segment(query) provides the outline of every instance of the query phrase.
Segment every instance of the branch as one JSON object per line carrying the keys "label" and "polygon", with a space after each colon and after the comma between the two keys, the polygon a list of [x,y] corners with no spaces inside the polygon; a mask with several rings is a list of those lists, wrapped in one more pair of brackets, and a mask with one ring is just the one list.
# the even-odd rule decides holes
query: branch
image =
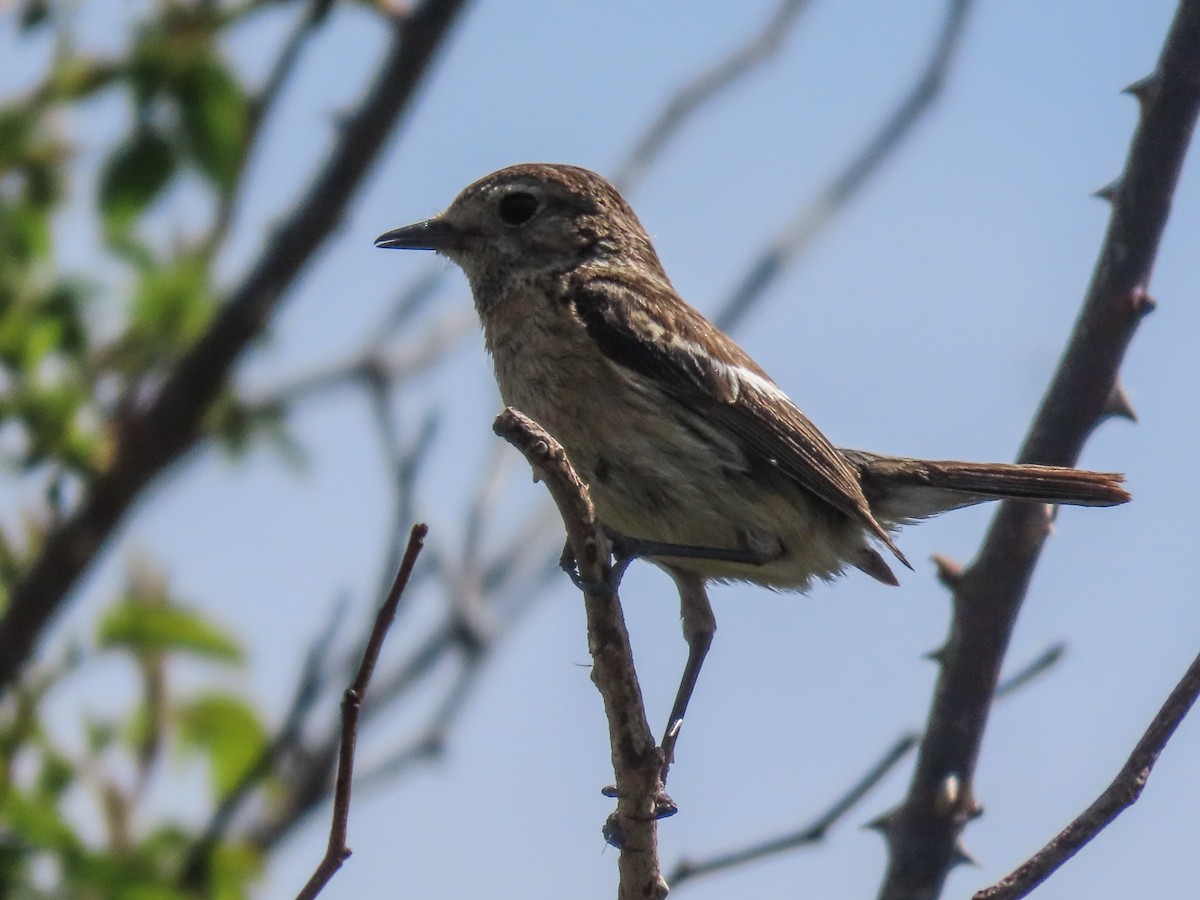
{"label": "branch", "polygon": [[[721,853],[695,862],[684,859],[679,862],[667,882],[677,889],[684,882],[749,863],[774,855],[823,841],[829,830],[843,818],[890,773],[892,769],[916,747],[921,737],[919,732],[911,731],[900,736],[872,767],[826,811],[805,827],[781,836],[776,836],[738,850]],[[999,700],[1021,689],[1053,667],[1062,658],[1065,647],[1061,644],[1054,644],[1042,652],[1039,656],[1003,681],[996,689],[995,698]],[[887,815],[870,825],[878,830],[886,827]]]}
{"label": "branch", "polygon": [[413,526],[406,551],[390,591],[378,614],[356,676],[344,695],[342,703],[342,726],[332,822],[326,854],[303,889],[297,894],[297,900],[309,900],[316,897],[352,853],[346,843],[358,718],[378,657],[428,530],[424,524]]}
{"label": "branch", "polygon": [[1200,694],[1200,656],[1197,656],[1181,680],[1171,693],[1113,781],[1097,799],[1058,835],[1024,864],[995,885],[975,894],[972,900],[1016,900],[1029,894],[1113,821],[1123,811],[1137,801],[1161,752]]}
{"label": "branch", "polygon": [[631,190],[644,175],[646,170],[669,141],[698,110],[755,68],[765,63],[777,53],[793,24],[810,4],[811,0],[783,0],[761,30],[742,45],[692,79],[671,96],[611,179],[624,192]]}
{"label": "branch", "polygon": [[236,181],[229,190],[222,192],[213,224],[204,242],[204,254],[209,257],[225,237],[237,207],[246,169],[245,162],[252,154],[264,122],[293,73],[305,43],[325,20],[332,4],[329,0],[309,0],[309,4],[298,23],[285,41],[259,94],[251,100],[247,114],[246,132]]}
{"label": "branch", "polygon": [[[1074,465],[1093,428],[1120,409],[1118,375],[1123,356],[1142,317],[1153,307],[1146,288],[1200,104],[1200,0],[1183,0],[1170,31],[1156,73],[1131,88],[1141,105],[1141,117],[1122,178],[1105,193],[1113,202],[1112,218],[1079,319],[1019,456],[1019,462]],[[1041,504],[1006,502],[999,508],[975,562],[949,579],[955,596],[952,621],[926,731],[907,798],[892,819],[887,833],[891,861],[880,894],[881,898],[931,898],[939,895],[949,870],[965,858],[957,838],[977,809],[971,786],[998,672],[1033,570],[1050,529],[1050,512]],[[956,789],[949,795],[945,789],[952,779]]]}
{"label": "branch", "polygon": [[344,614],[344,603],[337,603],[327,625],[310,645],[292,701],[280,727],[268,745],[239,781],[221,800],[200,837],[190,849],[182,867],[182,886],[193,891],[203,888],[207,882],[208,870],[213,852],[225,837],[236,816],[241,812],[256,789],[275,773],[279,759],[300,740],[305,723],[318,700],[327,674],[326,663],[338,627]]}
{"label": "branch", "polygon": [[449,29],[465,5],[465,0],[428,0],[393,25],[393,40],[368,95],[349,119],[324,168],[295,212],[271,239],[256,264],[220,310],[210,328],[172,369],[154,400],[118,424],[112,462],[96,479],[79,507],[47,536],[35,561],[12,587],[5,616],[0,623],[0,689],[11,685],[42,632],[145,487],[195,445],[201,436],[205,415],[226,384],[238,358],[264,330],[281,299],[340,220],[374,158],[405,112]]}
{"label": "branch", "polygon": [[751,266],[728,300],[713,318],[716,324],[725,331],[735,328],[753,305],[781,273],[786,265],[794,260],[805,250],[816,235],[861,189],[909,134],[941,93],[949,67],[960,41],[973,0],[949,0],[944,20],[928,62],[910,91],[856,157],[826,185],[815,201],[784,229]]}
{"label": "branch", "polygon": [[620,900],[663,900],[668,888],[660,873],[657,848],[656,812],[662,792],[662,758],[648,724],[622,611],[615,587],[611,584],[610,543],[596,520],[586,485],[579,479],[558,442],[522,413],[508,407],[495,421],[493,430],[523,453],[537,477],[546,484],[562,518],[583,584],[589,651],[593,659],[592,679],[602,695],[608,726],[616,784],[617,808],[605,825],[605,838],[619,849]]}
{"label": "branch", "polygon": [[445,316],[433,323],[425,333],[411,341],[380,346],[373,342],[358,351],[341,358],[321,364],[270,387],[245,392],[245,403],[250,413],[270,409],[282,404],[293,404],[318,398],[325,393],[369,380],[385,380],[398,383],[421,374],[444,360],[448,352],[466,335],[477,330],[477,319],[473,311],[463,311]]}
{"label": "branch", "polygon": [[668,880],[674,888],[689,880],[752,862],[793,849],[821,842],[831,828],[855,807],[917,745],[918,735],[909,733],[899,738],[867,772],[833,804],[810,824],[794,832],[766,840],[741,849],[716,855],[697,862],[684,859],[679,862]]}

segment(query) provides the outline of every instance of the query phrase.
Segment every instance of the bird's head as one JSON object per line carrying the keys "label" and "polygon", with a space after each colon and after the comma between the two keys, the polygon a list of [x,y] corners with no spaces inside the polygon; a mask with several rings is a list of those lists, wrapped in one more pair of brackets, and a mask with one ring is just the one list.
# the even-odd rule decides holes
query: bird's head
{"label": "bird's head", "polygon": [[616,189],[598,174],[578,167],[550,164],[521,164],[496,171],[465,188],[444,212],[433,218],[387,232],[376,239],[376,247],[433,250],[451,259],[466,272],[478,304],[485,305],[516,286],[534,283],[590,263],[661,267],[649,238],[635,214]]}

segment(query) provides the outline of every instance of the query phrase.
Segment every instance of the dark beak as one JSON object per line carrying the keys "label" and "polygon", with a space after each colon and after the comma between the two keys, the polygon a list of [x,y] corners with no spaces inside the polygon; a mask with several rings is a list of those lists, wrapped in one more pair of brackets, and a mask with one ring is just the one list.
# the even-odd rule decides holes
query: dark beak
{"label": "dark beak", "polygon": [[425,221],[401,227],[384,233],[374,241],[377,248],[415,249],[440,251],[451,248],[460,243],[463,236],[459,230],[440,218],[434,218]]}

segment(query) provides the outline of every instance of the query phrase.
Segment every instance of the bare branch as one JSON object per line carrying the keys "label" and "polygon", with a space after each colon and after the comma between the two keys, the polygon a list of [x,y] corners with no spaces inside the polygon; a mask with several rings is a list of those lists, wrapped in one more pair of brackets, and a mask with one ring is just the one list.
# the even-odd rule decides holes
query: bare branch
{"label": "bare branch", "polygon": [[463,666],[422,733],[407,746],[395,751],[363,773],[359,781],[364,785],[394,778],[414,764],[435,758],[444,750],[446,733],[465,705],[475,687],[482,677],[484,669],[479,658]]}
{"label": "bare branch", "polygon": [[1019,690],[1035,679],[1039,677],[1059,662],[1066,652],[1066,645],[1062,643],[1057,643],[1052,645],[1035,659],[1024,667],[1000,682],[995,691],[993,700],[1000,700]]}
{"label": "bare branch", "polygon": [[776,54],[794,23],[812,0],[783,0],[762,28],[746,42],[690,80],[671,96],[611,179],[623,192],[633,189],[669,141],[698,110],[755,68],[765,63]]}
{"label": "bare branch", "polygon": [[916,745],[918,738],[917,734],[906,734],[897,740],[871,768],[825,812],[812,822],[797,831],[753,844],[745,848],[713,856],[696,863],[683,858],[678,864],[667,881],[675,888],[689,880],[759,860],[783,852],[823,841],[829,829],[854,808]]}
{"label": "bare branch", "polygon": [[[1019,462],[1074,465],[1088,436],[1111,412],[1110,399],[1125,352],[1144,314],[1152,307],[1146,288],[1200,105],[1200,0],[1182,0],[1154,75],[1134,87],[1143,112],[1122,178],[1112,191],[1113,213],[1093,278],[1073,333],[1019,456]],[[953,618],[931,711],[908,796],[888,831],[890,862],[880,897],[884,899],[938,897],[950,868],[965,858],[958,837],[977,808],[971,787],[997,676],[1033,570],[1050,529],[1050,512],[1040,504],[1006,502],[998,509],[977,559],[954,580]],[[958,786],[950,803],[942,787],[951,779]]]}
{"label": "bare branch", "polygon": [[912,131],[940,94],[960,40],[973,0],[949,0],[939,34],[928,62],[913,87],[855,158],[827,184],[816,200],[789,223],[751,266],[729,298],[713,319],[726,332],[735,327],[788,264],[805,251],[814,237],[852,198]]}
{"label": "bare branch", "polygon": [[[864,776],[849,789],[829,809],[810,824],[796,831],[773,837],[741,849],[722,853],[698,861],[680,860],[667,882],[675,888],[687,881],[756,861],[774,855],[823,841],[829,830],[855,807],[872,790],[916,747],[921,737],[920,733],[913,731],[901,735]],[[995,697],[1000,700],[1019,690],[1052,668],[1063,657],[1064,645],[1056,643],[1002,682],[996,689]],[[877,828],[884,828],[889,817],[885,815],[872,824]]]}
{"label": "bare branch", "polygon": [[1138,800],[1158,757],[1200,694],[1200,656],[1197,656],[1181,680],[1171,693],[1115,778],[1099,797],[1058,835],[1019,868],[996,884],[975,894],[972,900],[1017,900],[1028,895],[1106,827],[1122,812]]}
{"label": "bare branch", "polygon": [[358,719],[359,714],[384,641],[428,531],[424,524],[413,526],[408,546],[390,591],[378,614],[355,679],[345,693],[342,702],[342,729],[332,822],[326,854],[308,882],[297,896],[297,900],[310,900],[318,895],[352,852],[346,844]]}
{"label": "bare branch", "polygon": [[579,479],[560,444],[538,425],[511,407],[495,419],[494,430],[522,452],[538,477],[546,484],[562,517],[583,584],[589,649],[593,659],[592,677],[603,698],[616,780],[617,808],[605,825],[606,840],[619,848],[620,900],[663,900],[668,890],[658,863],[656,815],[662,795],[662,755],[649,728],[619,598],[610,577],[611,545],[597,522],[586,485]]}
{"label": "bare branch", "polygon": [[342,135],[304,200],[269,242],[254,267],[218,313],[211,327],[189,350],[167,376],[159,392],[146,407],[133,412],[120,425],[110,466],[96,478],[82,504],[47,536],[34,562],[10,589],[8,606],[0,627],[0,690],[12,683],[53,615],[146,485],[193,447],[201,436],[206,413],[227,383],[231,370],[246,348],[261,334],[282,297],[337,224],[381,146],[410,104],[432,59],[465,4],[465,0],[427,0],[393,25],[394,37],[366,98],[344,125]]}
{"label": "bare branch", "polygon": [[[248,112],[245,140],[242,152],[243,164],[252,153],[262,125],[294,71],[304,45],[325,19],[331,6],[330,0],[310,0],[308,7],[280,50],[267,79],[259,94],[252,99]],[[245,169],[244,164],[239,170],[236,183],[221,196],[214,222],[205,240],[205,252],[211,254],[225,237],[237,207]]]}
{"label": "bare branch", "polygon": [[[524,604],[514,604],[494,620],[485,641],[479,642],[477,633],[465,631],[451,609],[451,619],[437,628],[409,652],[404,662],[389,674],[375,681],[371,705],[363,710],[359,727],[364,727],[387,712],[417,689],[425,686],[457,655],[460,668],[418,736],[390,754],[359,776],[359,783],[375,783],[385,777],[394,777],[414,765],[435,758],[444,748],[445,737],[484,673],[486,661],[532,600],[532,590],[525,590]],[[330,773],[336,763],[340,732],[336,727],[299,754],[299,765],[286,779],[288,794],[282,803],[276,803],[246,830],[250,843],[264,852],[287,837],[324,803],[330,792]],[[410,582],[415,582],[420,566]]]}
{"label": "bare branch", "polygon": [[464,310],[439,318],[417,339],[384,346],[372,341],[362,350],[323,364],[265,389],[247,392],[245,402],[251,411],[310,400],[330,391],[360,383],[366,379],[384,379],[395,382],[423,373],[443,360],[448,350],[477,326],[474,313]]}

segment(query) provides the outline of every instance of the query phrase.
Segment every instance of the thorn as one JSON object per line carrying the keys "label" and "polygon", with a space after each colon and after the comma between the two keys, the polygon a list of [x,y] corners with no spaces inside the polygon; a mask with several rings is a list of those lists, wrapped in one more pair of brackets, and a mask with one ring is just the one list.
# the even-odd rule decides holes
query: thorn
{"label": "thorn", "polygon": [[1120,383],[1115,382],[1105,402],[1102,413],[1105,418],[1112,417],[1122,418],[1132,422],[1137,422],[1138,418],[1124,389]]}
{"label": "thorn", "polygon": [[895,808],[882,814],[876,818],[866,823],[863,827],[876,832],[889,839],[894,828],[899,808]]}
{"label": "thorn", "polygon": [[1149,294],[1144,287],[1139,285],[1132,291],[1131,303],[1133,311],[1136,315],[1144,316],[1155,310],[1157,303]]}
{"label": "thorn", "polygon": [[926,652],[921,658],[940,665],[944,664],[947,649],[945,645]]}
{"label": "thorn", "polygon": [[1123,184],[1123,178],[1119,176],[1104,186],[1094,192],[1092,196],[1098,199],[1104,200],[1110,203],[1115,203]]}
{"label": "thorn", "polygon": [[941,554],[936,554],[930,557],[937,570],[937,577],[942,584],[952,591],[956,590],[962,581],[962,566],[948,557]]}
{"label": "thorn", "polygon": [[1122,92],[1133,96],[1137,99],[1144,115],[1147,107],[1156,100],[1161,88],[1161,73],[1157,70],[1127,86]]}
{"label": "thorn", "polygon": [[979,866],[978,861],[968,852],[960,841],[955,843],[951,864],[952,866],[963,865],[969,865],[975,867]]}

